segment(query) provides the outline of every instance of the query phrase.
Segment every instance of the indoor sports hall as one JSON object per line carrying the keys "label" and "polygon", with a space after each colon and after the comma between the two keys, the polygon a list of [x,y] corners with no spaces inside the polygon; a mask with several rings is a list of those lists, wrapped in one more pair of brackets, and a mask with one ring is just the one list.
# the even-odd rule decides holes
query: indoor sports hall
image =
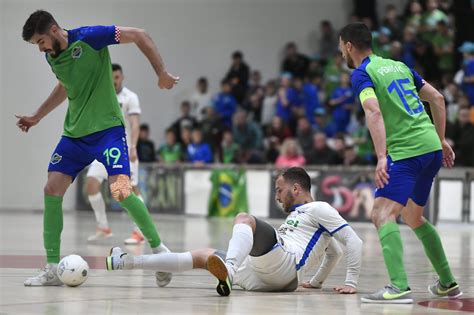
{"label": "indoor sports hall", "polygon": [[[314,314],[474,314],[474,2],[469,0],[135,0],[60,1],[0,0],[0,314]],[[244,289],[238,276],[242,266],[259,276],[266,289]],[[287,262],[275,257],[277,250],[290,257],[291,286],[274,287],[287,275],[282,270]]]}

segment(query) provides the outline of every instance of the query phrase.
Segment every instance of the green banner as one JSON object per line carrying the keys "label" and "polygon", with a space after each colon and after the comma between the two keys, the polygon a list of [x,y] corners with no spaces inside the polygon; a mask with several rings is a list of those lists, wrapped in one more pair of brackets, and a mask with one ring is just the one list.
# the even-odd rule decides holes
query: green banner
{"label": "green banner", "polygon": [[208,216],[232,217],[241,212],[248,212],[247,190],[246,179],[246,173],[244,169],[237,170],[223,169],[216,169],[212,171],[210,179],[212,183],[212,187],[208,205]]}

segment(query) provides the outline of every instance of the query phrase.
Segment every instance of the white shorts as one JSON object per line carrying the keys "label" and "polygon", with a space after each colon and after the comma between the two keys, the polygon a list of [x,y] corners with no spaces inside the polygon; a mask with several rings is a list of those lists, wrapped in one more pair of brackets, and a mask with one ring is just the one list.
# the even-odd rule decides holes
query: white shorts
{"label": "white shorts", "polygon": [[[100,183],[103,181],[108,179],[108,175],[106,169],[103,164],[99,162],[95,159],[90,165],[87,173],[87,177],[93,177],[99,181]],[[139,163],[138,158],[135,162],[130,162],[130,177],[131,185],[133,186],[137,186],[138,184],[138,173]]]}
{"label": "white shorts", "polygon": [[298,286],[298,282],[295,261],[295,255],[287,251],[278,243],[270,252],[262,256],[256,257],[249,256],[246,258],[234,277],[233,283],[241,287],[246,290],[253,291],[294,291]]}

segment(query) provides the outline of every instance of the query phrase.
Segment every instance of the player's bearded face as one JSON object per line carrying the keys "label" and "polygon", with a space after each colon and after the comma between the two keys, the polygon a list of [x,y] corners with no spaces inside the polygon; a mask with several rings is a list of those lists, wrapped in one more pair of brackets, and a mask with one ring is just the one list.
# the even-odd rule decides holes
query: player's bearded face
{"label": "player's bearded face", "polygon": [[292,194],[290,189],[288,189],[285,197],[283,198],[282,203],[283,210],[287,213],[289,213],[295,202],[295,199],[293,195]]}
{"label": "player's bearded face", "polygon": [[52,57],[56,57],[61,53],[61,49],[59,40],[55,39],[56,38],[51,37],[52,41],[52,51],[48,52]]}
{"label": "player's bearded face", "polygon": [[339,44],[339,48],[342,54],[343,59],[345,60],[347,64],[350,69],[355,69],[355,64],[348,51],[347,46],[348,43],[344,43],[340,38]]}

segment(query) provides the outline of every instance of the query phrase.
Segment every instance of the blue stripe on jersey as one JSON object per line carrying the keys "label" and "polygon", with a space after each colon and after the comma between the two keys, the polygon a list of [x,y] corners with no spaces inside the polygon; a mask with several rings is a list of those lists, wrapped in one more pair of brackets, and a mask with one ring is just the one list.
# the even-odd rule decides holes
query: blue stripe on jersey
{"label": "blue stripe on jersey", "polygon": [[344,224],[340,226],[331,232],[322,225],[320,223],[320,228],[324,230],[326,232],[332,236],[337,232],[343,228],[350,225],[346,224],[348,223]]}
{"label": "blue stripe on jersey", "polygon": [[326,229],[320,228],[315,231],[315,232],[309,242],[300,261],[296,266],[297,271],[301,269],[305,264],[307,259],[308,258],[310,253],[316,244],[319,239],[321,235],[325,230]]}

